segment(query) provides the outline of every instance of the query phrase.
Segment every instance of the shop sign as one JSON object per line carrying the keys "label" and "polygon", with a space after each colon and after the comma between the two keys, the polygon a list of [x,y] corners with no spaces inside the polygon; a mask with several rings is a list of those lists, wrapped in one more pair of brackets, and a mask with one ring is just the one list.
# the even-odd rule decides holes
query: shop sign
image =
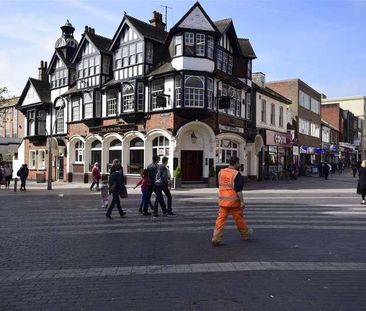
{"label": "shop sign", "polygon": [[92,133],[100,133],[119,132],[124,132],[136,130],[136,126],[135,123],[126,123],[128,124],[124,124],[112,125],[104,126],[90,127],[89,131]]}
{"label": "shop sign", "polygon": [[244,133],[244,128],[239,127],[235,127],[221,124],[219,124],[219,128],[220,130],[224,130],[233,132],[238,133]]}
{"label": "shop sign", "polygon": [[299,147],[297,146],[293,146],[293,154],[294,156],[298,156],[299,154]]}
{"label": "shop sign", "polygon": [[268,145],[272,145],[286,147],[292,147],[292,138],[291,134],[286,133],[274,132],[275,131],[266,130],[266,144]]}

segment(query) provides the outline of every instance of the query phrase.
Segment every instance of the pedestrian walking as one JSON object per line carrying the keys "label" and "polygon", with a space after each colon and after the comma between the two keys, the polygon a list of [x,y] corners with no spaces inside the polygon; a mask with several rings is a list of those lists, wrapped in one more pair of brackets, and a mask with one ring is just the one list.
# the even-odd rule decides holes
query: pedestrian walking
{"label": "pedestrian walking", "polygon": [[90,191],[92,191],[95,184],[97,186],[96,189],[99,190],[99,182],[101,178],[101,176],[99,164],[100,163],[96,162],[95,163],[92,169],[92,183],[90,187]]}
{"label": "pedestrian walking", "polygon": [[326,181],[328,179],[329,173],[330,172],[332,168],[331,169],[331,165],[326,162],[324,162],[323,165],[322,172],[323,170],[323,175]]}
{"label": "pedestrian walking", "polygon": [[[158,204],[160,204],[162,210],[164,215],[175,215],[172,210],[172,198],[169,187],[170,178],[170,173],[167,167],[168,158],[163,156],[162,160],[162,164],[158,165],[156,178],[155,179],[155,184],[157,197],[154,206],[154,211],[158,211]],[[166,195],[167,199],[167,208],[166,206],[162,192]]]}
{"label": "pedestrian walking", "polygon": [[[140,186],[142,194],[141,201],[138,212],[141,214],[143,213],[144,205],[147,198],[148,188],[148,170],[146,169],[144,169],[141,174],[141,178],[134,188],[135,189]],[[151,208],[153,211],[153,206],[151,203],[151,201],[147,202],[147,203]]]}
{"label": "pedestrian walking", "polygon": [[114,159],[112,162],[112,164],[110,168],[110,172],[109,170],[110,175],[117,170],[117,168],[121,166],[121,161],[118,159]]}
{"label": "pedestrian walking", "polygon": [[21,168],[18,170],[17,174],[18,178],[19,176],[21,181],[20,191],[26,191],[26,181],[28,177],[29,173],[29,168],[28,170],[27,164],[23,164]]}
{"label": "pedestrian walking", "polygon": [[339,174],[342,174],[344,166],[343,162],[340,160],[338,162],[338,170]]}
{"label": "pedestrian walking", "polygon": [[358,168],[357,166],[357,162],[353,161],[351,165],[353,176],[355,179],[357,172]]}
{"label": "pedestrian walking", "polygon": [[289,177],[295,180],[296,180],[296,173],[295,164],[294,166],[293,162],[290,162],[287,166],[287,170]]}
{"label": "pedestrian walking", "polygon": [[[150,203],[152,193],[155,193],[157,196],[155,186],[155,180],[157,172],[157,165],[159,160],[159,156],[158,155],[154,155],[152,159],[152,163],[147,167],[148,175],[148,187],[146,199],[144,203],[143,214],[144,216],[148,216],[152,214],[148,212],[148,211],[149,201]],[[155,210],[155,205],[154,208],[154,217],[159,217],[158,213],[157,208]]]}
{"label": "pedestrian walking", "polygon": [[107,218],[112,219],[111,215],[112,211],[115,206],[116,205],[119,212],[120,216],[121,217],[125,216],[126,212],[123,211],[121,207],[120,198],[120,194],[122,193],[124,185],[124,177],[123,170],[121,165],[115,167],[116,170],[110,175],[109,180],[109,191],[112,195],[112,200],[107,211],[106,216]]}
{"label": "pedestrian walking", "polygon": [[5,181],[5,188],[9,189],[10,187],[10,183],[12,178],[13,170],[10,166],[9,164],[6,164],[4,169],[3,170],[4,177]]}
{"label": "pedestrian walking", "polygon": [[248,240],[253,232],[253,230],[247,226],[244,216],[244,211],[245,205],[242,192],[244,183],[241,175],[238,170],[240,166],[238,157],[232,156],[229,161],[229,167],[220,170],[218,177],[219,181],[219,209],[213,234],[212,241],[213,246],[219,246],[223,244],[223,234],[224,228],[228,215],[232,214],[233,217],[242,240]]}
{"label": "pedestrian walking", "polygon": [[366,193],[366,160],[363,160],[361,164],[361,166],[359,170],[359,179],[357,187],[357,193],[362,195],[362,202],[361,204],[365,205],[366,203],[365,199]]}
{"label": "pedestrian walking", "polygon": [[1,190],[1,185],[4,178],[4,170],[1,164],[0,166],[0,188]]}
{"label": "pedestrian walking", "polygon": [[108,184],[106,180],[104,180],[102,181],[101,190],[101,207],[108,208],[109,198],[109,189]]}

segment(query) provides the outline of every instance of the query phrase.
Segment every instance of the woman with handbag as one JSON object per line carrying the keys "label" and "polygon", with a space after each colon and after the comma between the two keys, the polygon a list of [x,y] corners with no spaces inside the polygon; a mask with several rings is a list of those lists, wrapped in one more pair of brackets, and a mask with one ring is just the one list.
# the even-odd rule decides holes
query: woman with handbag
{"label": "woman with handbag", "polygon": [[361,164],[361,166],[359,170],[359,179],[357,189],[357,193],[362,195],[362,202],[361,204],[365,205],[366,203],[365,199],[366,193],[366,160],[363,160]]}
{"label": "woman with handbag", "polygon": [[120,217],[124,217],[127,213],[122,210],[120,202],[120,195],[126,194],[126,188],[124,184],[124,176],[122,167],[120,164],[115,166],[115,171],[110,175],[109,180],[109,190],[112,195],[112,200],[110,205],[107,211],[106,216],[107,218],[112,219],[111,216],[112,211],[115,205],[116,205],[120,215]]}

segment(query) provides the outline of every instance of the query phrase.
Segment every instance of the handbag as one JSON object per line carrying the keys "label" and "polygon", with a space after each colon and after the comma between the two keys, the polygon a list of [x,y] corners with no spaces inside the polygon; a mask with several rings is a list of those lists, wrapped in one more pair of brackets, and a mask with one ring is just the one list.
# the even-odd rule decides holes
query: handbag
{"label": "handbag", "polygon": [[119,193],[120,198],[127,198],[128,196],[127,190],[124,184],[123,186],[122,184],[121,188],[120,195]]}

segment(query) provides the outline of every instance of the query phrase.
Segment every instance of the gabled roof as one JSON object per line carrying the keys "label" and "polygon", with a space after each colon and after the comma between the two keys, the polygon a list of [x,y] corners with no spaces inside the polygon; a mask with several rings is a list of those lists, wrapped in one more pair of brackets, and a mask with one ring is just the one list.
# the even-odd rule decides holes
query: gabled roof
{"label": "gabled roof", "polygon": [[207,14],[199,2],[196,2],[188,11],[172,28],[169,33],[169,34],[175,31],[190,14],[197,8],[199,9],[207,20],[209,24],[210,24],[214,31],[219,33],[220,32],[215,24]]}
{"label": "gabled roof", "polygon": [[98,35],[89,31],[82,33],[82,38],[75,53],[73,58],[71,59],[72,63],[76,63],[75,62],[86,40],[90,41],[99,51],[109,53],[108,48],[111,42],[111,39]]}
{"label": "gabled roof", "polygon": [[245,57],[252,58],[252,59],[257,58],[257,57],[250,43],[249,39],[242,38],[238,38],[238,41],[243,54]]}
{"label": "gabled roof", "polygon": [[48,68],[47,69],[47,74],[51,74],[50,73],[55,61],[56,61],[56,57],[60,58],[65,65],[66,67],[71,68],[75,68],[75,63],[74,65],[71,61],[67,60],[63,53],[63,48],[56,48],[51,60]]}
{"label": "gabled roof", "polygon": [[226,19],[224,19],[216,21],[213,23],[215,24],[217,28],[220,32],[222,35],[225,32],[232,22],[232,19],[230,18]]}
{"label": "gabled roof", "polygon": [[33,78],[29,78],[24,89],[23,90],[17,104],[17,108],[21,106],[28,91],[31,85],[32,85],[40,99],[41,104],[42,103],[51,103],[51,97],[50,84],[47,82],[39,80]]}
{"label": "gabled roof", "polygon": [[120,35],[126,22],[135,28],[138,33],[142,36],[146,38],[160,43],[164,43],[166,38],[168,34],[167,32],[152,25],[135,18],[126,14],[125,14],[108,48],[109,51],[111,51]]}

